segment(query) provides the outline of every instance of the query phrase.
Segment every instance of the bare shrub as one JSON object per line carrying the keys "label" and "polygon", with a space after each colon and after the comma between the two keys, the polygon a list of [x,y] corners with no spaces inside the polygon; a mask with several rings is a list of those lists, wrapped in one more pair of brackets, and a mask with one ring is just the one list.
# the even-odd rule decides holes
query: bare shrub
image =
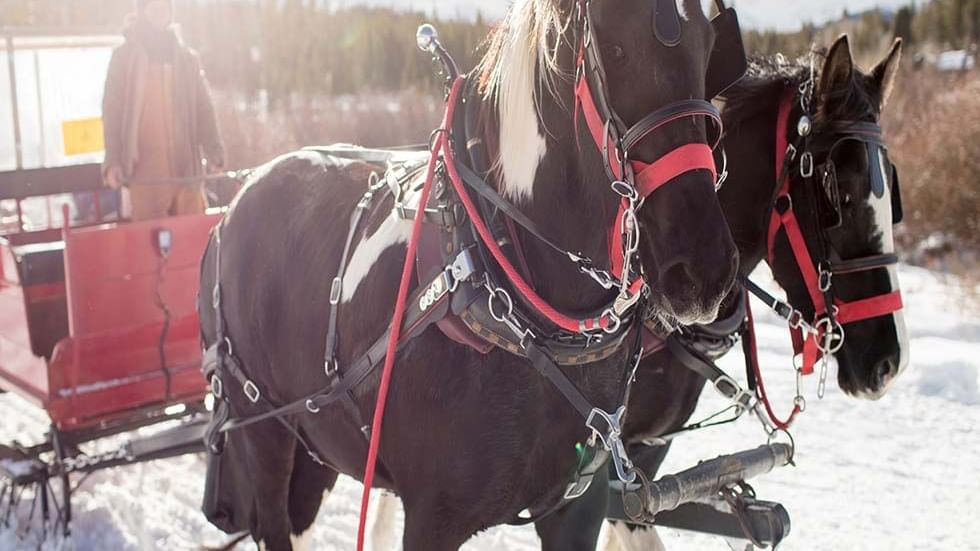
{"label": "bare shrub", "polygon": [[963,266],[976,265],[980,248],[980,183],[976,177],[980,172],[980,77],[972,73],[963,75],[943,74],[928,70],[904,73],[900,78],[892,100],[885,110],[885,125],[891,157],[900,169],[905,211],[905,221],[898,234],[903,250],[916,253],[912,259],[925,263],[932,257],[956,256],[955,265]]}

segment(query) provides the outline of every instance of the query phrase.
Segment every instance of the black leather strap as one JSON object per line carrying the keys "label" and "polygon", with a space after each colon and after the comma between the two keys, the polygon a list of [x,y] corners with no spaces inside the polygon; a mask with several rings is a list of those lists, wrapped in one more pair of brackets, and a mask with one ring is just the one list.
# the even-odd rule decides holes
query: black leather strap
{"label": "black leather strap", "polygon": [[503,197],[493,188],[464,163],[457,163],[456,167],[464,183],[501,212],[545,244],[563,255],[568,256],[569,254],[565,249],[544,235],[537,225],[518,208],[512,203]]}
{"label": "black leather strap", "polygon": [[[250,417],[228,420],[216,430],[223,433],[242,428],[264,421],[304,412],[315,412],[340,400],[362,383],[384,360],[387,349],[387,343],[391,330],[390,326],[362,355],[345,370],[342,377],[336,377],[330,386],[304,398]],[[403,324],[403,339],[399,342],[396,353],[400,352],[405,345],[447,314],[449,305],[448,295],[444,296],[440,301],[423,312],[418,307],[419,300],[429,287],[428,285],[415,291],[410,298],[410,306]]]}
{"label": "black leather strap", "polygon": [[631,151],[645,138],[651,133],[663,126],[678,119],[697,117],[705,117],[714,123],[716,134],[709,142],[713,149],[717,145],[721,135],[722,121],[720,111],[710,102],[698,99],[691,99],[671,103],[651,113],[642,119],[625,133],[622,139],[625,151]]}
{"label": "black leather strap", "polygon": [[572,406],[584,419],[588,419],[594,407],[578,388],[562,371],[543,348],[533,342],[529,342],[525,351],[536,370],[555,386]]}
{"label": "black leather strap", "polygon": [[853,273],[888,267],[898,264],[899,260],[897,254],[880,254],[856,259],[837,262],[832,263],[830,270],[835,275]]}
{"label": "black leather strap", "polygon": [[338,336],[337,323],[340,303],[343,291],[342,282],[346,271],[354,240],[358,232],[362,218],[372,203],[375,193],[383,186],[372,179],[371,185],[357,205],[352,214],[349,229],[337,273],[332,283],[330,294],[330,305],[328,317],[328,329],[326,334],[324,364],[325,369],[328,374],[338,370],[336,357]]}

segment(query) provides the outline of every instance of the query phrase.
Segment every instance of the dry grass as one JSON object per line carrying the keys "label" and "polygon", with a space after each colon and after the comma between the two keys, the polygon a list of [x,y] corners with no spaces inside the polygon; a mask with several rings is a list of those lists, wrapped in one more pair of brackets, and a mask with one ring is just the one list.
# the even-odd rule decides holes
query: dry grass
{"label": "dry grass", "polygon": [[980,184],[977,177],[980,172],[980,77],[976,74],[943,74],[926,70],[903,74],[894,97],[886,109],[884,124],[892,158],[900,168],[906,218],[898,234],[903,250],[908,251],[911,261],[970,275],[980,263]]}

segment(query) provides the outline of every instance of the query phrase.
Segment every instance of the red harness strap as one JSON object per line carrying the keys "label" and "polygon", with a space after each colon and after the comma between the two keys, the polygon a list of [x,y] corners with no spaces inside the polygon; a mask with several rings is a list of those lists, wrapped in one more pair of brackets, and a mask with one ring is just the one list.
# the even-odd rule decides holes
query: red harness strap
{"label": "red harness strap", "polygon": [[[630,160],[629,167],[635,175],[635,186],[640,200],[647,198],[663,186],[686,173],[699,170],[706,170],[716,179],[717,172],[712,148],[705,143],[690,143],[678,147],[651,164]],[[618,146],[613,140],[597,107],[584,69],[575,88],[577,118],[580,109],[583,114],[588,128],[599,151],[607,156],[607,161],[616,178],[622,179],[626,176],[623,172],[621,161],[617,156]],[[617,278],[621,277],[624,264],[623,252],[622,231],[628,201],[623,199],[614,222],[609,230],[610,273]],[[685,112],[662,121],[648,130],[646,134],[674,121],[695,116],[709,116],[709,113]]]}

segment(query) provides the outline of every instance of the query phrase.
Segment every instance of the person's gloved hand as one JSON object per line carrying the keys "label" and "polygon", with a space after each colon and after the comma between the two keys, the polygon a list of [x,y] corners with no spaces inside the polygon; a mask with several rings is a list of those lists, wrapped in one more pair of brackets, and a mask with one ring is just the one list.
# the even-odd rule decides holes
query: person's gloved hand
{"label": "person's gloved hand", "polygon": [[121,167],[117,166],[112,166],[106,171],[105,184],[110,188],[116,190],[120,189],[124,183],[124,175]]}

